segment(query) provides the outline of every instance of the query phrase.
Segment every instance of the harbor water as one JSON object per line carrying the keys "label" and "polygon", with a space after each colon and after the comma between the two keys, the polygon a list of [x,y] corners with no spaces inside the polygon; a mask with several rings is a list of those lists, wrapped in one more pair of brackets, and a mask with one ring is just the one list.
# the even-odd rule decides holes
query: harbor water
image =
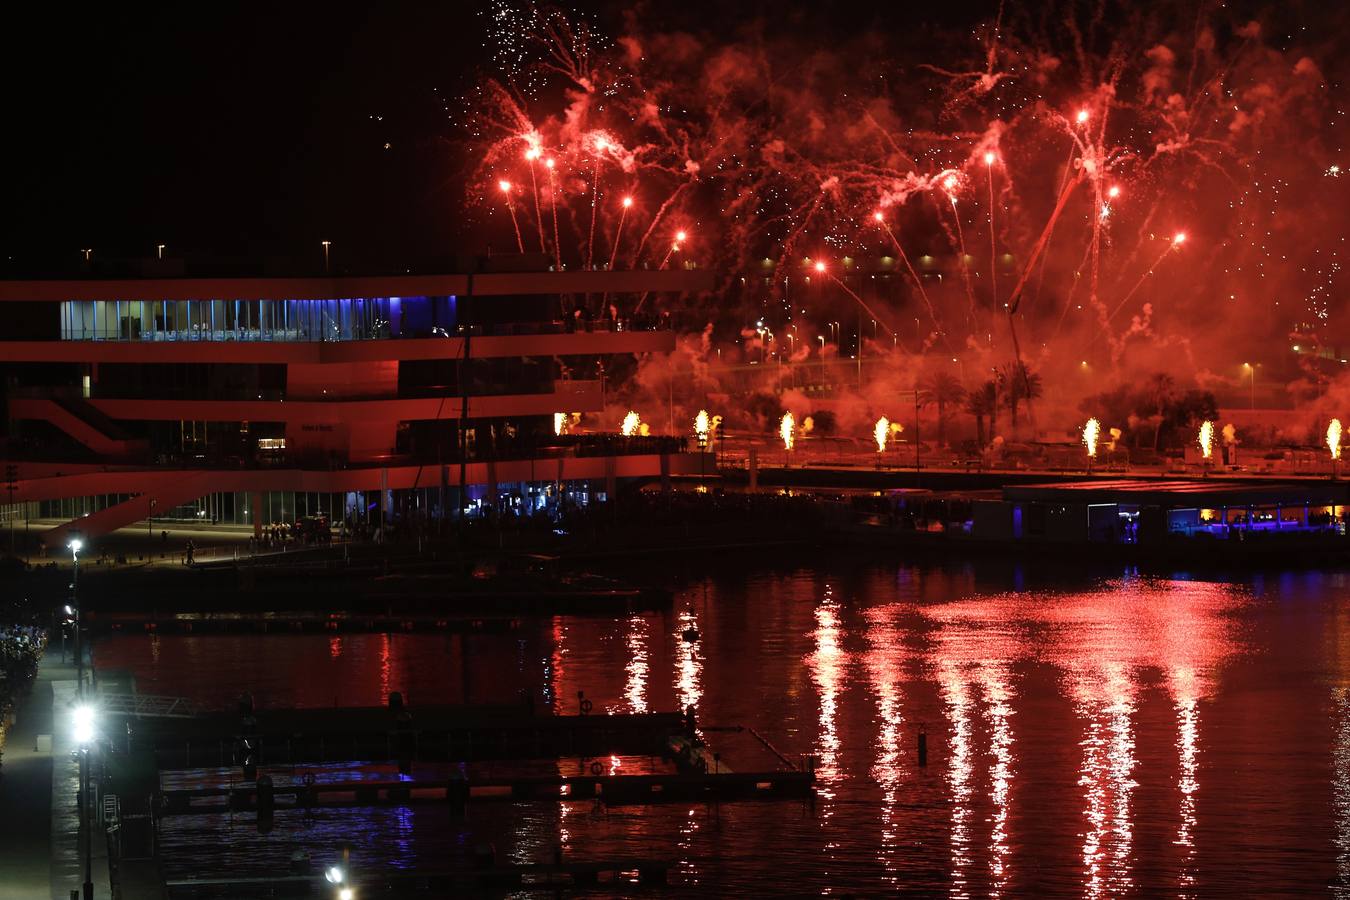
{"label": "harbor water", "polygon": [[[261,707],[377,705],[399,690],[411,705],[534,703],[572,714],[582,691],[597,713],[695,709],[714,748],[721,727],[751,727],[791,760],[814,755],[819,778],[816,800],[606,807],[595,803],[481,802],[460,818],[438,805],[279,812],[264,834],[249,813],[167,818],[162,835],[170,877],[284,873],[293,853],[306,852],[319,864],[352,845],[354,871],[443,869],[468,860],[476,844],[492,843],[498,862],[544,862],[560,847],[567,859],[645,858],[671,861],[670,893],[906,893],[954,896],[1237,896],[1350,891],[1350,576],[1337,572],[1270,573],[1229,578],[1005,563],[922,564],[871,557],[800,563],[775,560],[647,565],[628,574],[677,588],[670,611],[630,616],[523,618],[515,630],[465,634],[117,636],[98,640],[97,668],[130,671],[142,693],[188,696],[204,706],[227,709],[247,690]],[[203,760],[204,769],[164,776],[175,783],[223,783],[239,775]],[[394,777],[379,766],[354,762],[318,777]],[[610,772],[659,770],[660,760],[606,758]],[[574,775],[594,759],[529,764]]]}

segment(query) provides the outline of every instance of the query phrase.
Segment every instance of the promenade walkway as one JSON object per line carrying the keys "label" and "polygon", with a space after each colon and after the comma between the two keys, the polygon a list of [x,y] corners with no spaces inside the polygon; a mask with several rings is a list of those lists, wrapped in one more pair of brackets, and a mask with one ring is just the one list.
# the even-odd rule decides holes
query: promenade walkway
{"label": "promenade walkway", "polygon": [[[70,889],[80,887],[80,878],[56,880],[54,876],[68,866],[59,866],[52,851],[53,753],[51,739],[54,730],[53,713],[54,683],[64,683],[66,690],[73,689],[76,673],[72,655],[63,662],[60,645],[50,645],[40,662],[38,673],[30,692],[18,705],[15,724],[9,732],[0,773],[0,900],[68,899]],[[67,798],[68,813],[73,819],[76,810],[73,793]],[[46,736],[39,747],[38,735]]]}

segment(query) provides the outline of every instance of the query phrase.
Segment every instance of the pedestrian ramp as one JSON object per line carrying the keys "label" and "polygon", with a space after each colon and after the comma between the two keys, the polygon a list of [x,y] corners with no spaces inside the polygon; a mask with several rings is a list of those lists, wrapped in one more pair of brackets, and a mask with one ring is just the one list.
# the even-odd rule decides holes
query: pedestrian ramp
{"label": "pedestrian ramp", "polygon": [[47,547],[62,547],[76,534],[86,539],[107,534],[147,518],[151,511],[150,501],[154,500],[156,513],[165,514],[175,507],[195,500],[211,492],[211,475],[204,473],[185,477],[172,481],[155,479],[155,486],[126,500],[53,528],[42,535],[41,539]]}

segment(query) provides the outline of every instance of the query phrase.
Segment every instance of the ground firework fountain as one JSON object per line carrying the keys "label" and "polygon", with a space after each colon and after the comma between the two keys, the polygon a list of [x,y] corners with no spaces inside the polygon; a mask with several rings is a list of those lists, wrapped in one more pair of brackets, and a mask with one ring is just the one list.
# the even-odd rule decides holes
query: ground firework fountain
{"label": "ground firework fountain", "polygon": [[1329,423],[1326,433],[1326,441],[1332,461],[1332,478],[1337,477],[1341,455],[1342,424],[1338,418],[1333,418]]}
{"label": "ground firework fountain", "polygon": [[1096,418],[1089,418],[1082,431],[1082,441],[1086,449],[1088,464],[1088,472],[1090,473],[1096,456],[1100,429],[1100,424]]}
{"label": "ground firework fountain", "polygon": [[1197,439],[1202,455],[1203,474],[1207,475],[1212,457],[1214,434],[1214,425],[1212,421],[1206,420],[1200,426]]}

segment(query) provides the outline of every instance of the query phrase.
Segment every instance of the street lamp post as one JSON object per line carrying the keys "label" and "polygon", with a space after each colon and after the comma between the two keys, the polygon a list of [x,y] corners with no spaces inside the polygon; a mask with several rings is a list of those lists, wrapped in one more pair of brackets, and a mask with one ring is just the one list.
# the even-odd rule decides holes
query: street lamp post
{"label": "street lamp post", "polygon": [[93,900],[91,838],[92,824],[89,813],[90,747],[95,735],[94,709],[82,700],[73,712],[73,737],[80,748],[79,799],[80,813],[81,849],[84,865],[83,900]]}
{"label": "street lamp post", "polygon": [[330,249],[331,241],[327,240],[321,241],[324,253],[325,273],[329,273]]}
{"label": "street lamp post", "polygon": [[77,659],[77,706],[74,713],[74,738],[80,746],[79,802],[80,810],[79,818],[81,837],[81,850],[84,862],[83,900],[93,900],[91,849],[91,825],[89,817],[89,744],[93,738],[93,715],[91,707],[86,704],[84,692],[84,668],[80,608],[78,600],[78,553],[83,545],[81,539],[74,538],[68,543],[72,553],[73,575],[71,586],[75,631],[75,651]]}
{"label": "street lamp post", "polygon": [[68,545],[72,552],[73,568],[73,574],[71,586],[71,597],[74,614],[75,636],[75,651],[77,659],[77,696],[82,703],[84,696],[84,668],[81,632],[81,612],[78,600],[78,577],[79,571],[78,554],[84,543],[78,538],[73,538]]}
{"label": "street lamp post", "polygon": [[[148,540],[153,541],[153,514],[157,503],[157,499],[151,498],[148,504],[149,511],[147,521],[147,536]],[[153,549],[153,544],[147,551],[147,556],[151,553]]]}
{"label": "street lamp post", "polygon": [[1244,362],[1243,366],[1247,369],[1250,377],[1250,408],[1254,410],[1255,406],[1255,365]]}

